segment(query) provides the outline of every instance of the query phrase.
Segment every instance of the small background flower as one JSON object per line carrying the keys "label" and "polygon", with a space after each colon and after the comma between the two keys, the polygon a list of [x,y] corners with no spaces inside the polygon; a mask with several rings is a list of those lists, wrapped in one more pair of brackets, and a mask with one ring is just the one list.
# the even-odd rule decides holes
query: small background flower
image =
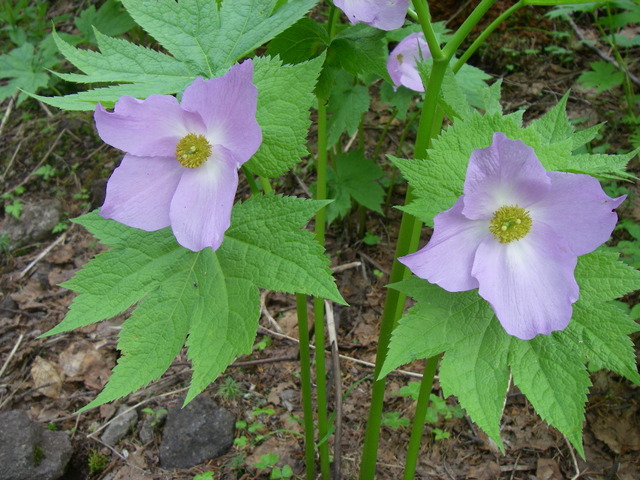
{"label": "small background flower", "polygon": [[596,179],[587,175],[558,172],[546,172],[531,147],[518,140],[510,140],[502,133],[495,133],[491,146],[472,152],[467,171],[462,195],[451,208],[434,217],[434,232],[428,244],[417,252],[399,259],[415,274],[451,292],[479,289],[479,294],[490,303],[498,319],[508,333],[524,340],[566,328],[572,315],[572,304],[578,299],[579,291],[574,275],[577,257],[593,251],[608,239],[617,221],[617,215],[612,211],[624,200],[625,196],[614,199],[607,196]]}
{"label": "small background flower", "polygon": [[224,233],[229,227],[232,207],[238,182],[238,168],[256,152],[262,141],[262,133],[255,117],[257,102],[257,90],[252,81],[254,64],[248,59],[243,64],[234,66],[222,77],[206,80],[199,77],[184,91],[180,104],[175,97],[166,95],[152,95],[143,100],[125,96],[118,100],[113,112],[108,112],[98,103],[94,116],[99,135],[107,143],[126,152],[121,164],[113,173],[107,184],[106,201],[99,212],[103,217],[113,219],[129,226],[151,231],[171,226],[178,243],[191,250],[198,251],[208,247],[216,250],[222,242]]}
{"label": "small background flower", "polygon": [[387,69],[395,87],[404,86],[412,90],[419,92],[424,92],[425,90],[423,83],[417,68],[417,64],[426,59],[431,57],[431,54],[422,32],[418,32],[409,35],[400,42],[392,51],[387,61]]}
{"label": "small background flower", "polygon": [[352,23],[364,23],[379,29],[388,31],[397,29],[403,26],[408,7],[410,0],[335,0],[334,4],[343,11]]}

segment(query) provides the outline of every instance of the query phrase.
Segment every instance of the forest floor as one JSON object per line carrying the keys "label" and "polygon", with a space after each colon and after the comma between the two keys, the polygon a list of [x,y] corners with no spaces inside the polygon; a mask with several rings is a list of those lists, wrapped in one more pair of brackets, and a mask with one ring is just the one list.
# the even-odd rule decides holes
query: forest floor
{"label": "forest floor", "polygon": [[[119,401],[77,415],[76,411],[94,398],[104,385],[117,359],[117,336],[123,316],[50,338],[38,338],[62,320],[74,294],[58,285],[69,278],[103,247],[78,225],[71,224],[66,230],[17,248],[6,246],[0,259],[0,411],[26,409],[31,419],[69,433],[75,451],[65,479],[191,479],[197,474],[213,470],[216,479],[268,478],[267,473],[252,467],[262,453],[275,452],[293,468],[295,475],[303,475],[303,446],[298,419],[301,415],[297,354],[295,297],[264,291],[264,307],[254,353],[238,359],[206,392],[239,420],[262,423],[260,432],[237,431],[248,438],[245,446],[235,446],[223,456],[187,470],[166,471],[159,467],[160,428],[151,442],[143,443],[136,434],[149,408],[156,412],[178,406],[190,377],[190,366],[183,354],[159,381]],[[502,423],[505,455],[465,416],[440,419],[425,428],[416,478],[433,479],[525,480],[600,479],[636,480],[640,478],[640,388],[615,375],[597,371],[589,394],[584,435],[586,459],[582,461],[560,433],[546,425],[516,388],[509,390]],[[549,21],[540,9],[527,9],[508,22],[470,62],[502,80],[505,112],[526,109],[525,120],[529,122],[547,111],[571,88],[567,112],[584,127],[607,121],[601,142],[610,144],[610,151],[629,150],[628,133],[620,119],[625,107],[621,90],[602,93],[578,88],[575,81],[597,54],[579,44],[573,28],[562,20]],[[3,164],[0,194],[24,186],[20,201],[36,206],[55,198],[62,219],[75,217],[102,205],[106,180],[121,158],[121,153],[103,144],[94,130],[91,113],[58,112],[32,99],[10,110],[6,101],[0,111],[4,118],[0,154]],[[328,228],[327,247],[334,267],[346,267],[335,274],[339,289],[351,308],[334,308],[340,353],[349,358],[341,359],[340,369],[345,396],[343,401],[342,470],[345,479],[356,478],[369,403],[372,368],[364,362],[375,362],[377,332],[400,219],[398,210],[389,208],[387,217],[367,212],[365,230],[381,238],[375,246],[363,243],[356,212]],[[400,422],[383,426],[380,436],[378,479],[401,479],[410,428]],[[385,409],[390,418],[412,418],[416,402],[397,393],[423,370],[419,361],[389,376]],[[137,406],[142,421],[112,449],[100,443],[98,434],[113,418],[119,405]],[[305,197],[314,175],[307,159],[277,186],[277,192]],[[365,145],[374,145],[390,113],[388,106],[375,99],[365,119]],[[435,20],[448,20],[453,29],[474,2],[442,1],[433,12]],[[397,123],[389,131],[382,153],[396,153],[403,124]],[[107,456],[106,469],[92,475],[88,470],[88,457],[97,451]],[[619,211],[620,216],[638,222],[640,213],[636,194]],[[392,194],[392,204],[401,204],[405,187],[397,183]],[[58,173],[47,178],[33,173],[48,164]],[[570,52],[564,56],[548,53],[548,46],[561,46]],[[252,417],[255,408],[270,408],[275,412]],[[250,192],[244,181],[237,196],[244,200]],[[578,24],[587,35],[595,35],[588,23]],[[435,439],[434,428],[439,429],[447,438]],[[450,412],[455,412],[455,399],[449,399]],[[257,434],[267,436],[261,443],[254,442]],[[638,163],[634,160],[630,168],[638,175]],[[436,379],[433,393],[442,395]],[[6,213],[2,222],[13,222]],[[569,32],[563,38],[553,32]],[[632,305],[637,297],[625,298]],[[633,195],[637,186],[628,186]]]}

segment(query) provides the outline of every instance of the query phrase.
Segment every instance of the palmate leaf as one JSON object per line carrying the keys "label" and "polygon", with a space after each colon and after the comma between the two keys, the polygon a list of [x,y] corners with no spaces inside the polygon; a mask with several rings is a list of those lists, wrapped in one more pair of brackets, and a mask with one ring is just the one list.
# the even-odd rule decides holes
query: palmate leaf
{"label": "palmate leaf", "polygon": [[376,180],[382,177],[383,173],[379,166],[370,159],[365,159],[363,150],[354,150],[354,151],[338,154],[334,160],[335,169],[330,167],[327,172],[328,198],[335,200],[326,207],[327,223],[332,223],[335,218],[345,216],[352,207],[352,199],[368,209],[382,214],[381,204],[384,198],[384,191]]}
{"label": "palmate leaf", "polygon": [[427,153],[427,159],[409,160],[390,158],[412,186],[416,199],[401,209],[415,216],[430,226],[436,214],[451,207],[462,193],[465,175],[471,153],[476,149],[489,147],[495,132],[501,132],[511,139],[518,139],[534,149],[537,157],[547,170],[587,174],[607,178],[629,178],[625,166],[640,150],[623,155],[571,154],[574,150],[589,140],[598,129],[593,127],[585,131],[575,133],[565,113],[567,96],[565,96],[558,105],[527,127],[522,128],[522,111],[503,116],[498,113],[481,115],[475,111],[468,117],[459,120],[452,126],[447,127],[441,135],[433,141],[433,146]]}
{"label": "palmate leaf", "polygon": [[[301,0],[289,3],[273,11],[278,0],[228,0],[222,3],[205,0],[160,0],[152,2],[125,0],[124,4],[128,12],[137,23],[154,37],[171,55],[157,52],[121,39],[115,39],[96,32],[100,52],[78,49],[57,38],[56,43],[66,58],[86,75],[60,75],[67,80],[80,83],[131,82],[135,95],[141,98],[157,93],[179,93],[197,76],[208,78],[222,75],[238,60],[294,23],[308,11],[316,2],[311,0]],[[40,99],[60,108],[72,110],[92,110],[95,104],[75,95]],[[91,98],[109,105],[114,100],[111,95],[100,98],[101,89],[96,89]],[[157,87],[164,84],[160,92]]]}
{"label": "palmate leaf", "polygon": [[592,370],[608,368],[640,385],[640,376],[637,372],[633,344],[628,336],[640,328],[625,311],[608,301],[640,287],[640,273],[615,259],[617,254],[602,249],[579,258],[576,279],[581,288],[579,301],[574,306],[574,313],[569,326],[564,330],[525,341],[507,335],[495,317],[490,306],[475,291],[452,293],[414,277],[392,286],[418,301],[400,321],[393,333],[382,376],[402,364],[444,353],[440,369],[440,381],[446,395],[455,395],[473,420],[500,446],[499,422],[504,404],[509,371],[513,374],[513,381],[527,397],[543,419],[566,435],[579,452],[583,455],[581,436],[587,390],[590,385],[587,366]]}
{"label": "palmate leaf", "polygon": [[77,220],[112,249],[97,256],[63,286],[78,292],[66,319],[45,335],[52,335],[112,317],[138,303],[132,315],[124,322],[118,346],[122,353],[114,372],[102,393],[85,408],[90,408],[126,395],[160,377],[186,342],[194,374],[187,397],[187,402],[203,390],[239,355],[250,352],[256,332],[259,313],[259,287],[324,297],[345,304],[332,279],[324,251],[310,233],[300,229],[324,203],[288,197],[269,195],[254,197],[234,207],[231,228],[226,232],[223,244],[216,252],[206,249],[199,252],[188,251],[177,244],[169,228],[150,233],[130,228],[92,213]]}

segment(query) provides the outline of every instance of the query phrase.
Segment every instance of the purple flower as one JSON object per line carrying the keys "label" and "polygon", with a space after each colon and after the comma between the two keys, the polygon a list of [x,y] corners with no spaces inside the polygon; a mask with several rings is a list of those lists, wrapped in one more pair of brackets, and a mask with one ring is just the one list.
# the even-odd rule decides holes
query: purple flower
{"label": "purple flower", "polygon": [[588,175],[545,171],[531,147],[518,140],[510,140],[502,133],[494,133],[492,144],[488,148],[472,151],[462,194],[451,208],[434,217],[434,231],[430,241],[422,250],[399,259],[415,274],[451,292],[463,291],[479,288],[479,295],[489,302],[507,333],[524,340],[566,328],[572,315],[572,304],[578,299],[579,291],[574,275],[577,257],[591,252],[608,239],[617,221],[617,215],[612,211],[624,200],[625,196],[614,199],[607,196],[596,179]]}
{"label": "purple flower", "polygon": [[335,0],[334,4],[344,12],[352,23],[361,22],[382,30],[393,30],[402,27],[408,8],[409,0]]}
{"label": "purple flower", "polygon": [[417,68],[418,63],[431,57],[431,54],[422,32],[418,32],[409,35],[400,42],[392,51],[387,61],[387,69],[392,80],[396,88],[401,85],[418,92],[424,92],[425,90],[423,83]]}
{"label": "purple flower", "polygon": [[238,168],[256,152],[262,141],[262,132],[256,120],[257,90],[252,81],[254,64],[249,60],[231,68],[224,76],[208,80],[198,77],[184,92],[180,103],[171,95],[152,95],[143,100],[125,96],[116,101],[114,112],[108,112],[98,103],[94,115],[99,136],[107,143],[126,153],[119,167],[115,169],[107,184],[106,199],[100,211],[102,216],[142,230],[152,231],[171,226],[178,243],[195,252],[207,247],[216,250],[222,242],[224,233],[230,225],[230,217],[238,182]]}

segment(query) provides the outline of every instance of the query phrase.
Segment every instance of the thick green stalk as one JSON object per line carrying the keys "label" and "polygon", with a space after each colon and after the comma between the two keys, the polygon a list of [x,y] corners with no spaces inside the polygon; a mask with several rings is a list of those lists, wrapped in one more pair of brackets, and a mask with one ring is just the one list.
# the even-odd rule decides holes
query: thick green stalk
{"label": "thick green stalk", "polygon": [[265,193],[272,193],[273,189],[268,178],[264,177],[259,177],[262,188]]}
{"label": "thick green stalk", "polygon": [[251,171],[245,166],[247,165],[243,165],[241,168],[244,173],[250,187],[250,188],[252,195],[257,195],[260,191],[260,190]]}
{"label": "thick green stalk", "polygon": [[315,474],[315,452],[314,429],[311,384],[311,375],[309,336],[306,296],[302,294],[296,294],[299,335],[299,345],[301,372],[300,373],[302,394],[305,448],[305,466],[306,480],[314,480]]}
{"label": "thick green stalk", "polygon": [[439,356],[435,356],[428,359],[425,365],[415,414],[409,443],[407,453],[405,465],[404,480],[413,480],[415,473],[422,435],[424,428],[424,420],[430,401],[430,397]]}
{"label": "thick green stalk", "polygon": [[[388,290],[382,317],[376,357],[375,374],[376,379],[373,385],[371,401],[359,476],[360,480],[374,479],[375,474],[378,443],[386,379],[378,377],[387,354],[391,333],[403,312],[406,296],[395,290]],[[432,71],[426,91],[431,92],[426,96],[421,115],[414,153],[415,158],[424,158],[432,136],[437,134],[441,126],[442,118],[438,111],[438,101],[442,84],[449,60],[448,58],[435,60]],[[421,223],[413,216],[403,213],[397,245],[389,283],[394,283],[400,281],[408,275],[408,270],[396,259],[416,250],[420,238]],[[411,200],[412,190],[408,188],[405,204]]]}
{"label": "thick green stalk", "polygon": [[435,61],[444,58],[444,55],[436,38],[431,22],[431,17],[428,4],[426,0],[413,0],[413,5],[417,16],[417,20],[421,26],[423,32],[432,57]]}
{"label": "thick green stalk", "polygon": [[444,56],[449,59],[451,59],[467,36],[493,4],[495,4],[498,0],[482,0],[480,3],[458,29],[443,50]]}
{"label": "thick green stalk", "polygon": [[493,21],[482,32],[474,41],[455,64],[452,68],[455,74],[467,61],[492,32],[504,21],[518,10],[524,6],[523,0],[521,0],[515,4],[504,12]]}
{"label": "thick green stalk", "polygon": [[[318,439],[325,439],[319,444],[318,449],[320,457],[322,478],[328,480],[330,473],[329,446],[326,440],[328,433],[328,422],[326,388],[325,345],[324,316],[324,303],[322,298],[314,298],[314,336],[316,348],[316,382],[318,426]],[[327,171],[327,115],[325,99],[318,98],[318,129],[316,171],[317,176],[316,183],[316,200],[324,200],[327,196],[327,187],[326,183]],[[315,235],[317,242],[324,246],[325,238],[326,212],[324,207],[316,213],[315,222]]]}

